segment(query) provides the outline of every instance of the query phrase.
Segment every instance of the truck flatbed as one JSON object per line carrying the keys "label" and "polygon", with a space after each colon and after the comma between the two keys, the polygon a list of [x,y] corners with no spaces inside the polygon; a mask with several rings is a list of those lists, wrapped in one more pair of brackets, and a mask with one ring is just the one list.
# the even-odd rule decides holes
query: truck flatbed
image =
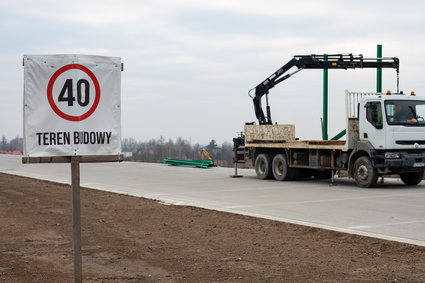
{"label": "truck flatbed", "polygon": [[323,149],[338,150],[347,151],[346,141],[320,140],[298,140],[284,141],[258,140],[254,140],[246,143],[245,146],[246,148],[253,147],[276,148],[294,148],[317,149]]}

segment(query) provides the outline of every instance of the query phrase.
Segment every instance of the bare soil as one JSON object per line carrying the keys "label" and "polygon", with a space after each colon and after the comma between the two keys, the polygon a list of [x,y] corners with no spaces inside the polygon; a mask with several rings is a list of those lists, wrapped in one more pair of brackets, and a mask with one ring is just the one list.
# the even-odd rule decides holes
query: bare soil
{"label": "bare soil", "polygon": [[[82,188],[81,193],[81,214],[84,282],[425,282],[425,247],[411,245],[244,216],[185,206],[164,205],[158,201]],[[69,185],[60,184],[0,173],[0,282],[73,282],[72,226],[71,221],[71,191]]]}

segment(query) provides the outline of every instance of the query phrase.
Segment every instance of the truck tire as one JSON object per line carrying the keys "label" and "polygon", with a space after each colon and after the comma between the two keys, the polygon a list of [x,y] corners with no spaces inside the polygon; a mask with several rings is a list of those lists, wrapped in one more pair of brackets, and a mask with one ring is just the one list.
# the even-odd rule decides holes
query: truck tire
{"label": "truck tire", "polygon": [[378,179],[378,176],[377,169],[373,167],[372,163],[369,157],[367,156],[361,156],[354,162],[353,171],[353,176],[358,186],[368,188],[375,187]]}
{"label": "truck tire", "polygon": [[411,186],[416,185],[422,181],[424,176],[424,170],[422,170],[418,172],[408,173],[404,173],[400,174],[400,177],[403,182],[407,185]]}
{"label": "truck tire", "polygon": [[273,158],[272,167],[272,172],[275,179],[279,181],[289,181],[294,179],[296,174],[296,173],[295,169],[289,167],[288,164],[287,158],[285,154],[278,154]]}
{"label": "truck tire", "polygon": [[271,168],[272,166],[272,158],[271,154],[263,153],[258,155],[255,161],[255,170],[258,177],[258,178],[263,179],[271,179],[273,175]]}

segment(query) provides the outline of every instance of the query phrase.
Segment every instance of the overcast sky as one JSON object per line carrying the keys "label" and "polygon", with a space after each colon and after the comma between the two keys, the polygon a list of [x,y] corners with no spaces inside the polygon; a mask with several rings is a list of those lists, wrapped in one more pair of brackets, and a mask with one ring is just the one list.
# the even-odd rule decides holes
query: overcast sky
{"label": "overcast sky", "polygon": [[[0,72],[1,78],[0,133],[9,139],[22,134],[23,67],[22,58],[24,54],[85,54],[121,57],[125,67],[122,77],[122,136],[144,141],[162,136],[174,139],[180,136],[194,143],[206,144],[213,138],[219,143],[232,140],[243,128],[245,122],[256,120],[252,102],[246,93],[296,55],[301,54],[347,53],[362,54],[366,57],[376,57],[376,44],[382,44],[384,56],[396,56],[400,58],[400,88],[406,92],[412,90],[423,96],[425,92],[424,67],[425,25],[425,1],[392,1],[341,1],[225,0],[203,1],[196,0],[90,1],[16,0],[0,2]],[[302,139],[319,139],[322,110],[322,70],[304,70],[273,89],[269,95],[274,121],[284,124],[296,124],[296,135]],[[356,91],[374,91],[376,87],[376,70],[329,70],[330,137],[344,129],[344,89]],[[383,89],[396,90],[395,70],[384,69]]]}

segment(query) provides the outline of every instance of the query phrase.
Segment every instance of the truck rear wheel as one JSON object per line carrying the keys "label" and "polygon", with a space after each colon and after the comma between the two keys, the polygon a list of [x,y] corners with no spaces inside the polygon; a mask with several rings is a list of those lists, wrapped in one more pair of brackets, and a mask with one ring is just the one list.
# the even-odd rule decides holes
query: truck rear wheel
{"label": "truck rear wheel", "polygon": [[407,185],[411,186],[416,185],[421,182],[424,176],[424,170],[422,170],[418,172],[408,173],[404,173],[400,174],[400,177],[403,182]]}
{"label": "truck rear wheel", "polygon": [[272,167],[272,172],[275,179],[279,181],[289,181],[294,179],[296,171],[292,168],[289,167],[286,156],[285,154],[278,154],[273,158]]}
{"label": "truck rear wheel", "polygon": [[271,179],[273,175],[271,168],[272,166],[272,158],[271,154],[263,153],[258,155],[255,161],[255,170],[258,177],[258,178],[263,179]]}
{"label": "truck rear wheel", "polygon": [[358,186],[368,188],[373,187],[376,185],[378,178],[378,174],[376,168],[374,168],[370,159],[368,156],[361,156],[354,162],[353,171],[353,175],[356,182]]}

